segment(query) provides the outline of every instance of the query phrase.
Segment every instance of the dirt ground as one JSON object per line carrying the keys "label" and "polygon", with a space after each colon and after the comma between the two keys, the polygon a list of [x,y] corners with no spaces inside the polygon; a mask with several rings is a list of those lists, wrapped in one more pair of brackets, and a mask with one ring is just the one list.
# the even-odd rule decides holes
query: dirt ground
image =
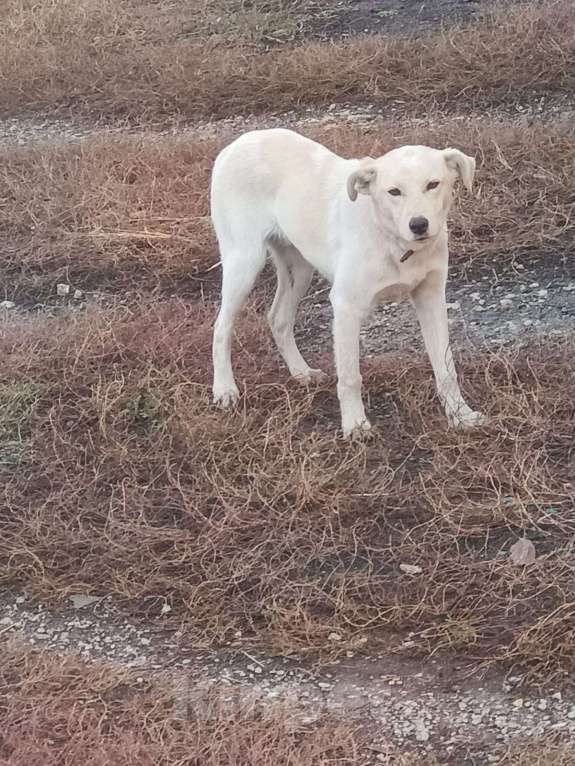
{"label": "dirt ground", "polygon": [[[235,647],[213,652],[202,652],[188,646],[182,636],[162,628],[161,620],[146,624],[125,619],[110,600],[79,599],[66,610],[55,612],[29,602],[25,595],[10,590],[0,594],[1,618],[0,630],[16,631],[34,648],[57,654],[77,652],[84,661],[110,663],[114,666],[129,668],[141,684],[149,674],[156,674],[168,684],[176,698],[176,715],[186,721],[208,703],[210,692],[224,687],[230,713],[241,699],[261,708],[280,705],[302,725],[309,725],[331,715],[366,728],[375,763],[398,756],[399,752],[431,754],[441,763],[474,764],[501,762],[488,759],[501,745],[556,734],[569,741],[575,736],[575,693],[555,688],[524,690],[520,671],[504,674],[492,668],[477,669],[466,657],[446,657],[427,660],[378,653],[348,652],[346,657],[322,667],[296,654],[286,657],[274,657],[238,642]],[[405,637],[406,655],[409,651],[409,637]]]}
{"label": "dirt ground", "polygon": [[304,34],[321,38],[328,37],[376,33],[415,34],[430,30],[437,26],[472,21],[480,11],[488,7],[489,3],[484,0],[433,0],[425,2],[421,0],[406,0],[402,3],[395,0],[357,0],[350,2],[343,1],[328,5],[324,3],[310,4],[310,19],[304,27]]}
{"label": "dirt ground", "polygon": [[[225,766],[368,764],[396,766],[529,766],[574,764],[575,710],[572,590],[574,523],[570,358],[575,328],[574,200],[553,163],[560,140],[571,146],[575,95],[566,85],[554,93],[507,88],[484,111],[460,95],[444,109],[433,96],[415,114],[406,77],[403,97],[357,106],[357,100],[236,115],[222,94],[221,119],[193,118],[184,110],[143,108],[124,123],[107,112],[91,120],[85,83],[62,96],[60,80],[52,77],[56,108],[18,103],[0,122],[0,150],[12,160],[0,172],[0,275],[0,338],[8,372],[0,373],[0,557],[0,660],[20,656],[24,671],[0,671],[0,716],[12,710],[9,731],[0,733],[0,762],[7,766],[76,765],[64,723],[55,737],[42,717],[59,707],[42,703],[42,684],[73,699],[74,715],[85,715],[94,700],[104,704],[94,729],[105,738],[114,725],[129,732],[130,715],[145,728],[159,715],[156,763]],[[440,423],[415,317],[407,303],[379,306],[362,332],[361,341],[379,437],[357,457],[334,440],[337,410],[332,389],[294,395],[262,328],[275,283],[271,269],[265,271],[237,334],[240,375],[253,388],[236,420],[217,420],[208,403],[209,342],[204,332],[217,306],[219,272],[206,222],[205,187],[214,146],[248,128],[287,125],[306,132],[349,130],[358,142],[386,130],[392,136],[444,126],[447,114],[462,135],[480,125],[503,126],[508,136],[544,126],[531,172],[539,181],[527,186],[494,137],[485,139],[484,168],[507,173],[493,242],[483,231],[466,234],[458,245],[448,289],[450,333],[470,391],[491,401],[496,424],[486,437],[448,436]],[[344,0],[332,3],[306,1],[233,4],[226,19],[218,2],[205,2],[200,23],[173,24],[180,4],[134,5],[134,37],[113,33],[95,15],[95,62],[113,37],[137,46],[150,33],[141,13],[168,20],[170,45],[241,40],[240,55],[371,35],[425,35],[474,23],[489,4],[480,0]],[[214,690],[224,694],[224,719],[240,700],[256,709],[290,710],[298,733],[343,720],[361,744],[356,751],[258,756],[252,742],[224,758],[212,740],[194,761],[179,747],[162,757],[166,726],[189,731]],[[328,286],[316,278],[300,309],[296,336],[304,354],[333,372]],[[82,668],[130,673],[130,680],[95,682],[67,694],[75,672],[32,674],[37,651],[47,660],[78,655]],[[88,162],[127,137],[140,142],[135,160],[120,147],[101,191],[90,188]],[[505,570],[510,545],[523,535],[536,542],[536,569]],[[170,691],[172,706],[159,712],[147,698],[141,712],[130,701],[159,679]],[[189,154],[171,154],[164,167],[147,151],[175,137],[190,140]],[[294,492],[262,465],[301,473],[301,492]],[[521,215],[539,239],[533,245],[513,247],[513,232],[522,237]],[[19,748],[22,720],[30,721],[41,743]],[[325,486],[305,484],[310,459],[326,471]],[[388,390],[395,359],[414,362],[394,379],[403,393]],[[422,562],[415,576],[396,574],[401,557]],[[292,525],[278,526],[292,512],[304,531],[291,542]],[[125,754],[91,763],[148,764]],[[40,31],[52,41],[60,36],[58,16]],[[385,494],[394,481],[404,482],[411,496]],[[186,267],[186,252],[203,253],[202,266]],[[490,192],[480,178],[476,202],[476,211]],[[546,357],[564,382],[544,377]],[[489,375],[469,361],[470,349],[489,368]],[[309,561],[299,569],[301,548],[310,545]],[[245,460],[245,476],[236,476],[232,462]],[[476,261],[465,263],[464,247],[475,248]],[[370,496],[365,481],[369,474],[378,485]],[[188,557],[205,542],[199,562]],[[432,431],[422,433],[423,411]],[[469,454],[478,452],[476,475]]]}

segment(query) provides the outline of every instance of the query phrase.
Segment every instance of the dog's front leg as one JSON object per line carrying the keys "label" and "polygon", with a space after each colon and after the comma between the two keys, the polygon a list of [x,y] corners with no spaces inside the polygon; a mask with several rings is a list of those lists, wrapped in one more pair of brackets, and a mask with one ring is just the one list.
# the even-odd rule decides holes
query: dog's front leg
{"label": "dog's front leg", "polygon": [[445,409],[446,415],[451,425],[458,427],[465,427],[481,424],[485,419],[481,413],[473,411],[467,404],[461,394],[449,341],[448,321],[445,294],[445,279],[442,275],[433,273],[412,293],[412,300],[416,310],[424,341],[433,369],[438,395]]}
{"label": "dog's front leg", "polygon": [[342,429],[345,437],[355,437],[370,429],[371,425],[366,417],[361,395],[362,381],[359,362],[359,339],[363,313],[352,303],[337,296],[332,289],[330,296],[334,314],[333,326],[335,359],[337,375],[337,389],[341,412]]}

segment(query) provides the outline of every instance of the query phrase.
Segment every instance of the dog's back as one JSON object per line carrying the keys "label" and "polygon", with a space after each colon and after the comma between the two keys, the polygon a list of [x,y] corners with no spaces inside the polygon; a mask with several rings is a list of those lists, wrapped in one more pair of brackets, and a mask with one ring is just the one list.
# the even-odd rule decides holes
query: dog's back
{"label": "dog's back", "polygon": [[211,186],[211,216],[220,245],[225,244],[232,238],[243,238],[240,232],[248,233],[252,244],[256,237],[261,241],[274,236],[285,236],[290,239],[290,230],[294,234],[305,224],[305,231],[312,231],[320,225],[316,214],[318,197],[323,193],[324,180],[342,160],[321,145],[285,128],[247,132],[221,151],[215,162]]}

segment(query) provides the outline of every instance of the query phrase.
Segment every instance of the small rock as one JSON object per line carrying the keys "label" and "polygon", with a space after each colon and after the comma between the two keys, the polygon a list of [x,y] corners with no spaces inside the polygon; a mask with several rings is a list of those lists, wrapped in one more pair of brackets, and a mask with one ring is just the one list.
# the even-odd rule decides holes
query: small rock
{"label": "small rock", "polygon": [[544,699],[542,699],[538,701],[538,708],[543,711],[547,710],[548,704],[546,700]]}
{"label": "small rock", "polygon": [[71,596],[70,599],[75,609],[80,609],[90,605],[99,601],[101,599],[98,597],[83,595],[80,594]]}
{"label": "small rock", "polygon": [[523,708],[524,702],[523,698],[518,698],[514,700],[512,704],[513,708],[518,709],[519,709]]}
{"label": "small rock", "polygon": [[418,718],[415,722],[415,737],[418,742],[426,742],[429,740],[430,736],[429,732],[423,720]]}
{"label": "small rock", "polygon": [[575,719],[575,706],[571,708],[567,715],[568,718],[571,719]]}
{"label": "small rock", "polygon": [[0,308],[8,310],[13,309],[17,306],[16,305],[13,301],[8,300],[4,300],[0,302]]}
{"label": "small rock", "polygon": [[478,725],[482,723],[483,717],[481,714],[475,714],[471,716],[471,721],[473,725]]}
{"label": "small rock", "polygon": [[544,298],[547,297],[548,294],[548,290],[546,289],[540,289],[537,294],[540,298]]}
{"label": "small rock", "polygon": [[56,287],[56,289],[57,295],[63,297],[63,296],[67,296],[70,292],[70,285],[63,283],[58,283]]}
{"label": "small rock", "polygon": [[517,566],[526,566],[534,563],[536,559],[536,553],[535,548],[532,542],[526,538],[521,538],[510,547],[510,562]]}
{"label": "small rock", "polygon": [[83,293],[81,290],[77,289],[74,292],[73,296],[75,300],[79,300],[83,297]]}
{"label": "small rock", "polygon": [[447,303],[447,309],[450,310],[459,310],[460,308],[460,304],[458,301],[454,301],[456,302]]}
{"label": "small rock", "polygon": [[420,566],[408,564],[401,563],[398,568],[403,572],[407,574],[414,575],[422,573],[423,570]]}
{"label": "small rock", "polygon": [[504,298],[499,301],[501,308],[505,309],[509,309],[513,307],[513,303],[512,299],[508,298]]}

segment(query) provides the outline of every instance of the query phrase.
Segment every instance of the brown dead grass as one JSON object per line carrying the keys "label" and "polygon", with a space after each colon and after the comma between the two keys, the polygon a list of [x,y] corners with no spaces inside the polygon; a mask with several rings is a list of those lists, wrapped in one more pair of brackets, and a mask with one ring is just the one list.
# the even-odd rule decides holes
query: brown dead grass
{"label": "brown dead grass", "polygon": [[103,666],[87,665],[72,657],[56,658],[12,644],[0,646],[0,765],[5,766],[107,766],[114,764],[129,766],[262,766],[272,764],[280,766],[356,766],[360,762],[358,739],[349,728],[326,720],[318,726],[308,727],[289,719],[281,710],[267,709],[264,713],[247,708],[220,709],[212,702],[212,715],[208,715],[208,699],[203,700],[203,710],[188,708],[188,718],[178,718],[178,702],[166,687],[147,681],[140,683],[130,672]]}
{"label": "brown dead grass", "polygon": [[[432,755],[421,756],[414,752],[394,750],[389,756],[370,746],[373,732],[378,741],[382,733],[361,725],[352,726],[325,716],[313,726],[302,724],[300,715],[280,700],[272,707],[268,701],[264,710],[248,701],[230,706],[223,689],[197,695],[190,689],[196,702],[186,704],[172,684],[148,678],[137,678],[135,673],[114,667],[82,662],[74,656],[58,657],[14,643],[0,645],[0,766],[109,766],[116,763],[126,766],[278,766],[438,766],[447,762]],[[497,747],[489,752],[497,766],[571,766],[575,758],[574,745],[557,735],[520,742],[507,748]],[[448,761],[455,766],[467,759],[456,754]],[[458,750],[463,753],[467,745],[461,742]],[[476,753],[477,742],[467,744]]]}
{"label": "brown dead grass", "polygon": [[575,748],[572,743],[561,741],[556,737],[548,737],[541,740],[524,742],[510,747],[506,752],[501,755],[501,760],[497,761],[497,766],[571,766],[575,761]]}
{"label": "brown dead grass", "polygon": [[[427,364],[421,358],[389,356],[365,365],[369,408],[381,433],[367,446],[350,445],[336,438],[338,415],[333,383],[307,394],[285,380],[265,329],[253,313],[242,324],[236,368],[247,393],[237,414],[223,415],[210,407],[208,387],[212,310],[171,302],[129,310],[7,325],[0,343],[4,378],[13,385],[34,383],[39,393],[31,418],[28,454],[19,469],[1,474],[0,561],[2,582],[19,582],[37,596],[62,598],[74,592],[109,593],[140,615],[158,615],[167,598],[175,621],[184,626],[187,641],[202,647],[241,639],[283,651],[294,650],[332,656],[362,647],[421,653],[455,650],[480,658],[527,665],[531,680],[566,683],[575,666],[575,561],[570,541],[575,531],[573,347],[567,344],[460,360],[468,399],[491,415],[489,427],[468,433],[447,432]],[[510,544],[524,534],[534,541],[540,558],[531,568],[513,568],[506,560]],[[419,577],[401,573],[401,562],[422,567]],[[403,647],[405,632],[413,632],[414,646]]]}
{"label": "brown dead grass", "polygon": [[[503,10],[468,28],[457,28],[423,37],[416,44],[412,39],[379,37],[332,43],[306,43],[268,52],[245,42],[269,39],[255,3],[255,20],[247,22],[247,35],[241,30],[247,14],[235,5],[220,15],[216,27],[224,30],[224,35],[210,37],[213,3],[142,4],[127,0],[51,0],[42,4],[31,0],[3,0],[4,23],[0,28],[0,115],[54,109],[78,116],[134,119],[140,121],[183,115],[191,120],[347,102],[366,102],[379,105],[400,100],[405,111],[417,112],[437,101],[453,107],[495,103],[536,94],[571,93],[575,84],[575,42],[572,32],[575,12],[569,0]],[[284,6],[275,25],[286,40],[297,36],[297,20]],[[238,39],[238,46],[228,46],[229,37]],[[206,36],[198,42],[197,31]]]}
{"label": "brown dead grass", "polygon": [[[0,272],[7,298],[31,301],[53,294],[57,282],[64,281],[79,289],[199,292],[206,270],[218,262],[209,216],[208,199],[209,178],[214,158],[226,140],[207,138],[121,138],[101,137],[72,145],[48,146],[0,153],[0,180],[3,190],[0,202]],[[422,142],[437,146],[454,145],[478,157],[476,197],[462,196],[454,211],[451,229],[452,261],[459,273],[482,269],[501,273],[513,268],[518,260],[537,259],[543,264],[568,267],[573,251],[575,214],[572,180],[575,175],[575,133],[572,128],[544,125],[522,128],[494,124],[453,122],[430,128],[404,128],[387,122],[365,131],[334,125],[306,131],[343,156],[378,155],[403,142]],[[218,279],[218,271],[211,271],[212,282]]]}

